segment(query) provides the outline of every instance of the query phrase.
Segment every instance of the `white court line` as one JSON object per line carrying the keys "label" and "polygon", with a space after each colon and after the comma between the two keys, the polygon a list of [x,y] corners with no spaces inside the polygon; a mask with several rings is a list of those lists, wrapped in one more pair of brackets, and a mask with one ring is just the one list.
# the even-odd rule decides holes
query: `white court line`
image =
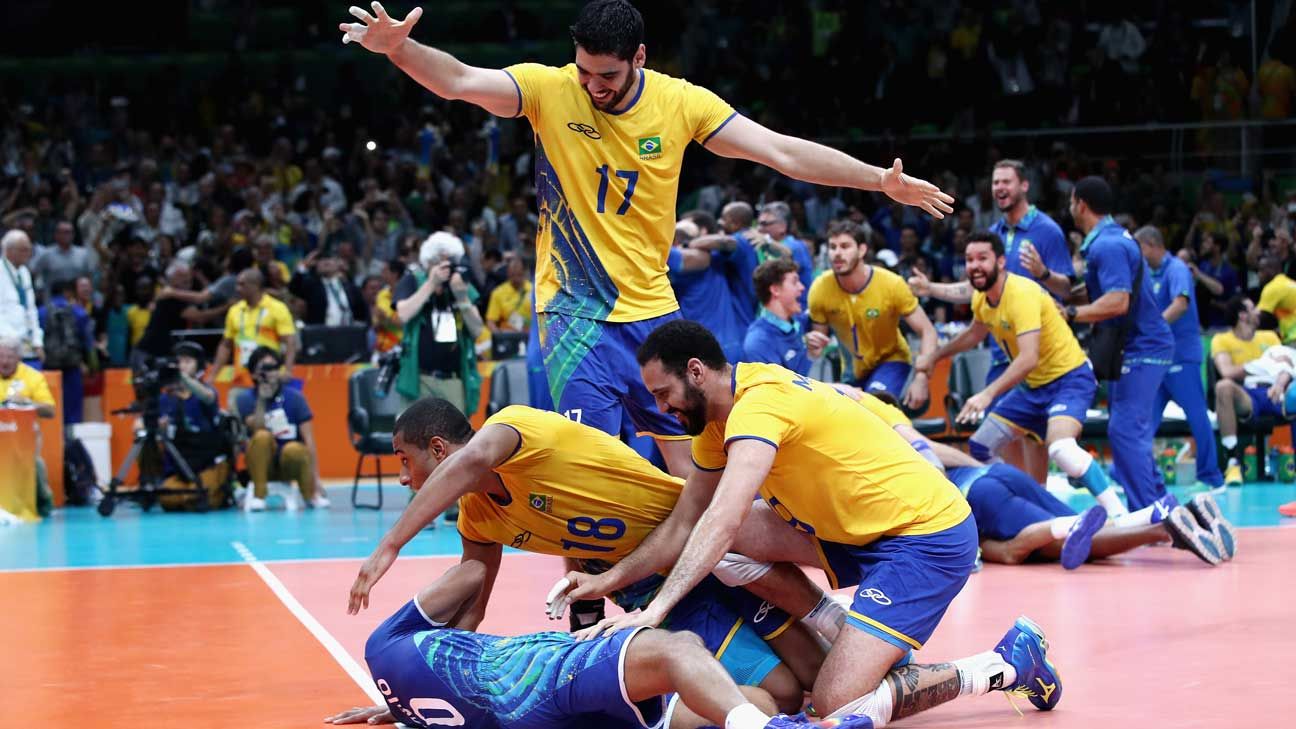
{"label": "white court line", "polygon": [[271,571],[241,542],[233,541],[231,545],[262,580],[289,610],[328,651],[350,677],[375,704],[381,705],[385,702],[367,673],[340,644],[297,599]]}
{"label": "white court line", "polygon": [[[112,565],[54,566],[0,569],[0,574],[35,572],[54,572],[127,569],[187,568],[242,565],[245,561],[216,561],[212,562],[164,563],[153,564],[139,563]],[[257,560],[264,564],[301,564],[339,562],[363,562],[366,556],[354,556],[350,557],[311,557]],[[446,553],[438,554],[401,555],[401,561],[446,558],[460,558],[462,553]],[[552,555],[514,551],[507,551],[505,557],[543,557]]]}

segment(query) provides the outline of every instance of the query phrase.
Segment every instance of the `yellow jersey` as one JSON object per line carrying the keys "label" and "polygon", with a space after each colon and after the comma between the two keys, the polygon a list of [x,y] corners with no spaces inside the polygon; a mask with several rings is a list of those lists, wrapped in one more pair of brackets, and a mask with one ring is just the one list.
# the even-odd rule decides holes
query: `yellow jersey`
{"label": "yellow jersey", "polygon": [[42,373],[23,363],[19,362],[13,375],[7,378],[0,375],[0,402],[7,401],[15,397],[23,397],[35,403],[53,406],[55,402],[46,379]]}
{"label": "yellow jersey", "polygon": [[918,301],[902,278],[896,274],[877,266],[872,266],[869,278],[861,290],[853,293],[843,289],[831,270],[821,274],[812,284],[808,297],[809,315],[811,322],[831,327],[839,343],[852,354],[855,378],[863,378],[881,363],[895,361],[908,363],[911,358],[910,348],[899,328],[899,320],[917,309]]}
{"label": "yellow jersey", "polygon": [[883,401],[870,393],[865,392],[859,399],[859,404],[882,420],[891,428],[901,425],[911,426],[912,422],[900,409]]}
{"label": "yellow jersey", "polygon": [[1006,272],[1001,273],[1006,279],[1002,295],[997,305],[991,303],[985,291],[973,291],[972,310],[974,318],[988,327],[993,338],[1010,358],[1015,359],[1019,352],[1018,337],[1033,332],[1039,332],[1039,362],[1027,375],[1025,381],[1028,386],[1034,388],[1048,383],[1084,364],[1086,360],[1085,354],[1071,330],[1057,309],[1053,299],[1036,283],[1022,276]]}
{"label": "yellow jersey", "polygon": [[152,312],[149,308],[136,305],[132,305],[126,309],[126,316],[129,332],[128,337],[130,345],[134,347],[143,336],[146,330],[151,317]]}
{"label": "yellow jersey", "polygon": [[551,412],[518,405],[506,407],[485,421],[485,426],[502,425],[517,431],[521,441],[514,455],[493,469],[509,496],[504,502],[482,493],[470,493],[461,498],[458,528],[463,537],[474,542],[497,543],[537,553],[614,562],[631,552],[673,509],[684,482],[660,471],[615,437]]}
{"label": "yellow jersey", "polygon": [[1278,319],[1278,332],[1283,342],[1289,342],[1296,338],[1296,281],[1280,273],[1263,287],[1257,309],[1273,314]]}
{"label": "yellow jersey", "polygon": [[535,276],[538,311],[615,322],[641,321],[679,309],[667,276],[667,256],[673,240],[679,179],[684,152],[690,141],[704,143],[736,114],[732,107],[708,90],[654,71],[639,70],[639,90],[624,110],[613,114],[595,108],[580,83],[574,63],[560,68],[525,62],[505,69],[517,85],[520,97],[518,114],[529,119],[536,139],[535,180],[539,216]]}
{"label": "yellow jersey", "polygon": [[771,471],[760,487],[760,495],[787,523],[819,539],[850,545],[865,545],[883,536],[932,534],[959,525],[971,512],[958,489],[881,418],[837,390],[776,365],[743,363],[735,367],[735,402],[726,422],[712,422],[693,440],[692,455],[698,467],[718,471],[726,466],[728,444],[737,439],[757,439],[778,448]]}
{"label": "yellow jersey", "polygon": [[1211,352],[1212,358],[1217,354],[1224,353],[1228,354],[1233,364],[1240,366],[1260,358],[1265,350],[1273,346],[1279,346],[1281,343],[1276,333],[1271,330],[1258,330],[1250,340],[1243,340],[1231,331],[1226,331],[1215,334],[1211,340]]}
{"label": "yellow jersey", "polygon": [[531,300],[531,282],[525,282],[522,291],[517,290],[510,282],[504,282],[497,286],[490,294],[485,318],[486,322],[493,322],[504,331],[521,332],[528,330],[532,317]]}
{"label": "yellow jersey", "polygon": [[236,348],[237,359],[236,367],[245,367],[247,358],[257,346],[267,346],[281,353],[283,340],[296,334],[295,321],[285,304],[268,294],[264,294],[255,307],[250,307],[245,300],[239,300],[228,310],[225,322],[224,338],[231,340]]}

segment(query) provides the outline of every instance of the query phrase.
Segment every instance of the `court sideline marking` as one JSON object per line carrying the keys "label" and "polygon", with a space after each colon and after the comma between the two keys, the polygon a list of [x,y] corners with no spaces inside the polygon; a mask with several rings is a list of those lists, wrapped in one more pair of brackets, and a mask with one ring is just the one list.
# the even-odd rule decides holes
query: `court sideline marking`
{"label": "court sideline marking", "polygon": [[326,649],[349,676],[376,705],[384,705],[384,701],[366,671],[356,661],[341,645],[297,599],[286,587],[241,541],[231,541],[230,545],[254,571],[286,607]]}

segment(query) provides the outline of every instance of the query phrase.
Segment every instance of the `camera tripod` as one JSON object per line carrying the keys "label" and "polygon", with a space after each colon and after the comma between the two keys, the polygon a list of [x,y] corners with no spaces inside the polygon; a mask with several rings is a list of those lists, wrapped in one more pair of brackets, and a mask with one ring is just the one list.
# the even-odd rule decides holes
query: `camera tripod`
{"label": "camera tripod", "polygon": [[[150,510],[160,495],[189,495],[195,498],[195,511],[206,512],[209,507],[208,494],[203,484],[171,439],[159,430],[156,419],[145,416],[146,426],[137,432],[125,460],[109,483],[98,506],[98,513],[105,517],[110,516],[115,508],[118,500],[130,499],[136,501],[144,511]],[[169,489],[162,486],[163,480],[158,473],[145,474],[141,468],[139,489],[123,491],[119,487],[124,484],[131,467],[136,464],[145,447],[160,445],[163,452],[171,458],[181,477],[194,487],[182,489]],[[139,413],[139,409],[127,408],[123,410],[113,411],[114,415]]]}

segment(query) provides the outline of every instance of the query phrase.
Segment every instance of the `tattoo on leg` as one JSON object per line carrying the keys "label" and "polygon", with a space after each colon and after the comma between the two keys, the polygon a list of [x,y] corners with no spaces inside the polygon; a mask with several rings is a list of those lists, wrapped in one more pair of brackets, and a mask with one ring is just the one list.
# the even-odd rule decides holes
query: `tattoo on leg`
{"label": "tattoo on leg", "polygon": [[[895,720],[916,714],[952,700],[960,695],[961,683],[953,664],[945,663],[927,666],[905,666],[893,671],[887,676],[887,680],[894,694],[893,709],[891,719]],[[944,673],[952,670],[956,672],[953,677],[919,688],[924,676],[930,681],[932,674]]]}

